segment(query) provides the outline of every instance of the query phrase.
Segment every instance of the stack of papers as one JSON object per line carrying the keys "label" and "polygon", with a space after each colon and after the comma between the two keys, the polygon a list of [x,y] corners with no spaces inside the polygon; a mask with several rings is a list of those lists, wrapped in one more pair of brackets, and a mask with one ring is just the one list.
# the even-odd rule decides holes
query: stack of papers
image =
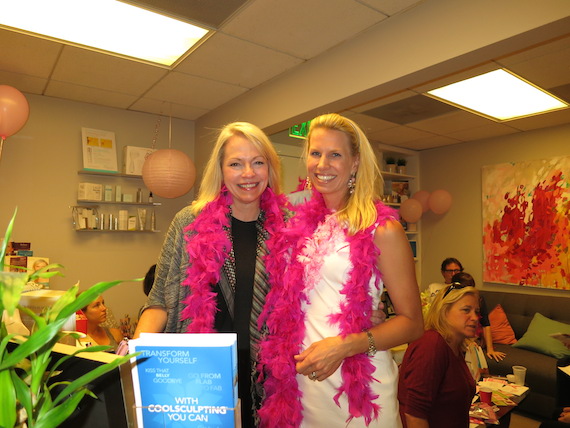
{"label": "stack of papers", "polygon": [[500,406],[511,405],[515,405],[515,403],[508,398],[514,396],[519,396],[525,393],[529,388],[525,386],[513,384],[505,380],[496,378],[487,378],[483,381],[478,382],[478,389],[483,387],[490,388],[493,392],[492,400],[495,404]]}

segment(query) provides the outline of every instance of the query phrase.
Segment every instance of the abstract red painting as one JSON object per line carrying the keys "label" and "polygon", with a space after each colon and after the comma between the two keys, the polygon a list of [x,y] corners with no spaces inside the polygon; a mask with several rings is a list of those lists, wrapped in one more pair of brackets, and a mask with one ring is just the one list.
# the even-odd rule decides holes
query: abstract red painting
{"label": "abstract red painting", "polygon": [[566,290],[570,290],[570,257],[569,253],[570,237],[570,157],[558,157],[549,159],[508,163],[482,167],[483,250],[484,254],[483,280],[487,282]]}

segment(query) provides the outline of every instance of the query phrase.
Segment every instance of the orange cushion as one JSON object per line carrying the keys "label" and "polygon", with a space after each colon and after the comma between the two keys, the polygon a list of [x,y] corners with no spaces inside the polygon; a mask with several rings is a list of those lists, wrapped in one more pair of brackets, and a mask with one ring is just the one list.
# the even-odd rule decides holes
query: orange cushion
{"label": "orange cushion", "polygon": [[517,342],[515,335],[513,330],[501,305],[497,303],[497,305],[489,314],[489,318],[492,336],[493,343],[506,344],[513,344]]}

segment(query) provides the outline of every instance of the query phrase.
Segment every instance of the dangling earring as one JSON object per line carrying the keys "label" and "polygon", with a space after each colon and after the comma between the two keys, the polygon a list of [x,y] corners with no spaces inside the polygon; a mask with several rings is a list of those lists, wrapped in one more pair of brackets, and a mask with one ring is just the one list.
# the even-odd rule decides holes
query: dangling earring
{"label": "dangling earring", "polygon": [[305,182],[305,187],[304,185],[305,190],[311,190],[312,188],[312,184],[308,176],[307,175]]}
{"label": "dangling earring", "polygon": [[352,174],[349,180],[348,181],[348,188],[349,194],[353,194],[353,193],[355,189],[356,179],[355,174]]}

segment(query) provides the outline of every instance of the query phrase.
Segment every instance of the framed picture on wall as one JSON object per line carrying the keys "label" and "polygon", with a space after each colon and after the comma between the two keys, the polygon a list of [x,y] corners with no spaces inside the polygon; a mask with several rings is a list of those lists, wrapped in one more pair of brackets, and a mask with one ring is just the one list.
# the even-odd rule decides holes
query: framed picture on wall
{"label": "framed picture on wall", "polygon": [[118,173],[117,152],[114,132],[87,128],[82,128],[82,141],[83,163],[83,167],[85,170],[111,172]]}
{"label": "framed picture on wall", "polygon": [[570,216],[568,215],[570,203],[570,156],[486,166],[482,168],[483,266],[483,280],[487,282],[565,290],[570,290]]}

